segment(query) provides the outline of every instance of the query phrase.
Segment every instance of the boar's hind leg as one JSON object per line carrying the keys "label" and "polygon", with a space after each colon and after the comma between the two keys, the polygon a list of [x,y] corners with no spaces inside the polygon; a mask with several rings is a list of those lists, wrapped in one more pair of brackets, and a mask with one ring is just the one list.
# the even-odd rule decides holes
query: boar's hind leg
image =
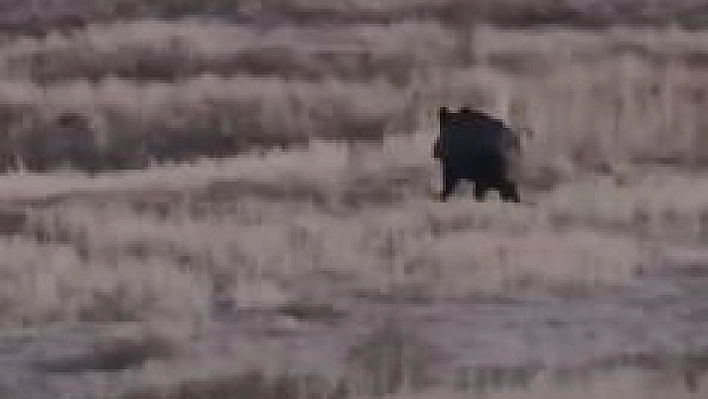
{"label": "boar's hind leg", "polygon": [[475,181],[474,184],[474,188],[473,192],[475,200],[479,202],[483,202],[485,200],[486,196],[487,193],[490,188],[490,186],[487,182],[481,181]]}
{"label": "boar's hind leg", "polygon": [[506,180],[499,184],[498,188],[502,201],[509,201],[517,203],[521,202],[520,201],[520,197],[518,191],[517,185],[513,182]]}

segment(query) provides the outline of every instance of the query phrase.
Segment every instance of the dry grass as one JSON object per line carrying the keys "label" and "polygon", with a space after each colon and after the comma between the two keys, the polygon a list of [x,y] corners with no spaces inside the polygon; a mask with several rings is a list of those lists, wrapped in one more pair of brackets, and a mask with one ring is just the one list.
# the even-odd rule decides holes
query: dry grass
{"label": "dry grass", "polygon": [[37,369],[50,374],[73,374],[91,371],[117,371],[140,367],[147,361],[151,359],[163,359],[171,357],[176,351],[173,343],[160,336],[144,336],[137,340],[123,338],[108,340],[104,342],[97,342],[86,352],[71,356],[60,356],[39,361],[34,365]]}
{"label": "dry grass", "polygon": [[325,378],[314,374],[307,375],[283,374],[270,378],[260,371],[253,371],[231,376],[215,377],[199,380],[186,380],[174,387],[137,389],[122,396],[121,399],[205,399],[240,398],[242,397],[270,399],[299,398],[346,399],[350,397],[345,384],[341,381],[333,385]]}
{"label": "dry grass", "polygon": [[[212,362],[201,378],[187,353],[214,344],[209,335],[234,320],[263,334],[314,332],[351,322],[358,310],[333,304],[332,299],[396,302],[466,301],[470,298],[537,294],[570,299],[636,283],[636,274],[705,273],[661,245],[674,239],[701,246],[708,238],[706,184],[700,176],[662,178],[652,167],[668,164],[701,173],[708,163],[708,49],[706,32],[680,28],[546,29],[525,30],[477,26],[472,37],[463,38],[467,21],[462,1],[253,1],[225,2],[108,0],[101,3],[71,1],[82,21],[97,21],[65,35],[43,32],[46,27],[18,23],[26,31],[38,30],[40,38],[6,38],[0,45],[0,157],[3,169],[10,169],[18,152],[30,169],[62,168],[67,161],[87,170],[141,168],[146,170],[86,177],[13,173],[0,177],[0,196],[3,200],[0,245],[0,325],[3,331],[158,325],[178,338],[156,338],[141,331],[132,339],[99,340],[72,355],[48,357],[32,364],[43,376],[105,374],[140,376],[123,398],[283,397],[338,398],[393,395],[429,388],[432,349],[398,332],[385,331],[351,348],[342,382],[309,374],[266,376],[264,372],[236,373],[219,367],[249,365],[245,346],[238,347],[238,357]],[[437,123],[427,112],[440,104],[478,106],[536,134],[527,144],[520,178],[524,198],[543,199],[533,208],[498,203],[474,204],[460,196],[442,207],[427,198],[436,170],[429,154]],[[603,19],[594,11],[572,11],[566,2],[524,2],[508,1],[475,3],[480,17],[501,25],[520,26],[559,22],[596,28],[611,20],[633,19],[634,10]],[[530,385],[537,368],[480,366],[461,377],[471,386],[492,390]],[[87,117],[92,138],[64,153],[56,119],[70,111]],[[139,20],[147,16],[170,19],[192,14],[278,13],[271,23]],[[252,358],[283,365],[265,346],[255,345]],[[365,151],[341,143],[353,141],[374,142]],[[286,150],[259,157],[246,151],[279,148]],[[263,325],[249,326],[248,315],[263,315]],[[27,5],[0,1],[10,11]],[[43,24],[59,22],[48,9]],[[174,161],[194,165],[164,165]]]}
{"label": "dry grass", "polygon": [[[317,23],[358,23],[367,22],[384,23],[404,19],[437,19],[449,24],[464,24],[469,22],[470,16],[500,25],[522,27],[550,24],[561,24],[582,28],[601,28],[611,24],[660,24],[675,21],[690,27],[705,25],[705,19],[700,16],[706,5],[703,0],[677,1],[664,0],[648,3],[644,2],[606,1],[601,7],[590,1],[582,2],[567,0],[542,0],[524,1],[514,0],[469,2],[461,0],[452,0],[425,2],[419,0],[375,1],[272,0],[264,1],[253,0],[234,2],[222,0],[197,1],[193,0],[168,0],[157,2],[141,0],[106,0],[99,2],[90,2],[86,0],[48,1],[40,10],[40,31],[61,25],[61,16],[69,15],[88,20],[105,20],[132,19],[148,17],[167,19],[200,16],[228,18],[237,16],[244,19],[253,14],[271,15],[281,22],[285,21],[311,25]],[[0,4],[2,11],[15,18],[29,17],[33,2],[20,2],[6,0]]]}
{"label": "dry grass", "polygon": [[[145,22],[92,27],[87,33],[67,38],[54,37],[44,41],[21,40],[0,49],[0,103],[5,104],[0,122],[6,133],[1,144],[7,154],[23,147],[28,160],[44,131],[52,130],[52,120],[63,111],[77,111],[92,119],[104,155],[73,162],[91,170],[146,166],[142,153],[146,150],[162,160],[193,161],[200,156],[224,156],[253,148],[305,146],[311,138],[379,140],[386,134],[416,131],[425,109],[443,103],[479,106],[537,134],[532,155],[566,163],[585,170],[608,173],[619,164],[672,164],[698,168],[708,163],[703,112],[708,85],[704,71],[705,33],[673,29],[615,29],[591,34],[557,29],[534,32],[518,32],[481,27],[475,31],[472,54],[475,64],[465,68],[460,61],[469,55],[454,31],[432,22],[408,22],[386,26],[319,28],[280,27],[259,36],[251,27],[232,27],[216,24]],[[416,102],[409,99],[416,90],[423,93]]]}
{"label": "dry grass", "polygon": [[[3,198],[25,194],[40,201],[13,204],[26,209],[29,220],[22,236],[2,241],[0,300],[3,330],[35,328],[44,332],[62,326],[105,326],[107,330],[133,324],[163,323],[168,330],[200,339],[199,344],[212,345],[204,331],[223,320],[247,323],[249,312],[291,317],[308,333],[346,322],[355,312],[331,304],[336,295],[356,295],[356,301],[375,300],[398,303],[415,300],[427,305],[439,300],[467,301],[471,298],[541,293],[565,298],[591,297],[606,288],[635,284],[636,265],[648,261],[647,272],[685,272],[681,258],[674,270],[663,269],[674,255],[659,249],[650,256],[643,252],[637,236],[661,242],[668,235],[699,243],[706,227],[697,223],[699,213],[705,213],[705,180],[678,177],[667,184],[658,177],[622,189],[607,181],[579,180],[555,189],[535,209],[498,203],[476,204],[460,198],[440,206],[423,197],[428,182],[426,154],[433,137],[421,134],[409,138],[387,137],[380,153],[366,153],[364,173],[351,176],[343,149],[333,145],[269,156],[232,159],[219,166],[205,162],[198,166],[158,169],[138,173],[85,179],[50,176],[2,177]],[[126,398],[183,398],[244,396],[269,397],[339,397],[410,394],[428,389],[431,349],[397,331],[373,334],[351,348],[345,383],[293,374],[269,378],[264,372],[236,373],[219,363],[206,371],[178,355],[192,350],[193,341],[110,340],[68,355],[54,355],[37,363],[38,369],[54,378],[82,378],[92,372],[140,375],[139,381],[129,379]],[[537,370],[530,366],[481,366],[465,369],[468,389],[507,390],[526,386]],[[247,364],[249,344],[242,344],[223,362],[234,367]],[[254,359],[282,363],[258,338]],[[647,212],[635,219],[635,210]]]}

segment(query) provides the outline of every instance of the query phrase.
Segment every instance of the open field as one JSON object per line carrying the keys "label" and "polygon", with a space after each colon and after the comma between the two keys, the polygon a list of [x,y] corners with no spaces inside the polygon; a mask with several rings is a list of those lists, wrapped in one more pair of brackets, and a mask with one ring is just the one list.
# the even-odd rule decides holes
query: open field
{"label": "open field", "polygon": [[[0,102],[5,104],[0,124],[5,132],[0,146],[9,161],[15,153],[27,159],[45,156],[70,158],[70,150],[49,150],[58,145],[51,136],[57,116],[72,111],[88,119],[94,139],[88,149],[75,145],[74,157],[109,153],[136,158],[126,165],[147,165],[145,157],[190,159],[211,153],[229,139],[232,154],[258,148],[303,146],[312,138],[380,141],[385,134],[408,134],[420,127],[420,115],[442,101],[479,106],[517,125],[539,133],[529,152],[547,159],[570,156],[579,164],[658,163],[692,166],[706,163],[705,114],[707,87],[705,68],[708,57],[706,33],[676,29],[616,28],[598,33],[551,29],[527,32],[480,26],[470,42],[460,39],[460,32],[435,23],[408,22],[389,26],[372,25],[319,28],[280,27],[261,34],[249,27],[189,22],[145,22],[92,27],[73,36],[14,40],[0,48]],[[89,166],[100,171],[117,167],[102,157]],[[204,137],[202,145],[196,147],[191,137]]]}
{"label": "open field", "polygon": [[537,205],[479,204],[461,196],[446,204],[431,202],[426,193],[438,181],[426,156],[432,138],[425,131],[413,136],[387,139],[382,148],[365,150],[360,168],[353,169],[344,146],[319,144],[307,150],[229,160],[106,175],[90,180],[80,176],[6,176],[0,180],[5,211],[22,212],[27,218],[15,235],[2,241],[2,380],[7,397],[51,397],[68,391],[80,397],[237,397],[251,393],[276,398],[317,391],[329,398],[374,397],[388,392],[396,397],[424,397],[424,392],[465,392],[483,397],[565,397],[582,386],[584,397],[595,398],[619,390],[632,399],[659,392],[689,398],[705,392],[705,271],[708,201],[704,175],[682,175],[673,170],[644,172],[622,188],[606,177],[576,177],[549,191],[524,190],[524,197]]}
{"label": "open field", "polygon": [[45,35],[48,30],[67,31],[83,27],[88,23],[147,18],[167,19],[198,18],[216,18],[263,24],[283,23],[300,25],[329,24],[394,23],[410,19],[433,19],[454,25],[461,25],[473,18],[506,27],[532,27],[549,24],[570,26],[585,29],[601,29],[611,25],[662,25],[676,23],[691,29],[705,27],[706,21],[705,13],[707,4],[705,0],[663,0],[643,1],[611,0],[474,0],[436,0],[432,1],[414,0],[371,1],[361,0],[211,0],[207,1],[189,0],[164,0],[157,2],[138,0],[2,0],[0,9],[5,17],[1,19],[0,29],[12,34]]}
{"label": "open field", "polygon": [[[0,36],[0,398],[263,398],[569,398],[699,398],[708,394],[708,323],[705,292],[708,287],[708,32],[701,28],[700,2],[659,1],[643,18],[635,8],[597,10],[588,2],[522,2],[476,3],[474,29],[466,29],[465,2],[377,1],[86,1],[70,0],[44,7],[36,26],[26,21],[32,2],[0,1]],[[525,142],[519,177],[524,204],[475,203],[465,189],[444,205],[431,199],[439,186],[439,170],[430,153],[436,127],[431,110],[440,105],[479,107],[535,134]],[[78,22],[59,22],[61,15],[81,16]],[[53,22],[73,29],[46,30]]]}

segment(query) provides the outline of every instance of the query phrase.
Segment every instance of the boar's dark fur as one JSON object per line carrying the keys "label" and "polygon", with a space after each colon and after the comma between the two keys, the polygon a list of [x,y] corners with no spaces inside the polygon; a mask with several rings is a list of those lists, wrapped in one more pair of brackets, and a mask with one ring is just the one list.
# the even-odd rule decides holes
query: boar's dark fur
{"label": "boar's dark fur", "polygon": [[519,148],[520,144],[518,136],[501,121],[481,112],[463,108],[456,112],[452,112],[443,106],[438,113],[440,121],[440,134],[433,148],[433,157],[439,159],[442,167],[443,189],[440,195],[440,201],[447,201],[461,180],[474,182],[474,195],[476,200],[483,201],[489,189],[497,189],[503,201],[520,202],[518,189],[510,174],[510,159]]}

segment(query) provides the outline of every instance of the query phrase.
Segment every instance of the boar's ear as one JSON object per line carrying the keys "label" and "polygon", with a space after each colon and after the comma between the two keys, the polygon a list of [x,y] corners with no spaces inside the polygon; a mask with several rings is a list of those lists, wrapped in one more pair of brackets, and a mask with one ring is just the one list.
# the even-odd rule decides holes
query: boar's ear
{"label": "boar's ear", "polygon": [[440,121],[444,120],[450,115],[450,111],[448,107],[444,106],[437,108],[437,116]]}
{"label": "boar's ear", "polygon": [[438,123],[443,123],[449,118],[450,114],[448,107],[442,106],[444,107],[439,107],[432,109],[429,110],[429,116],[433,119],[437,119]]}

